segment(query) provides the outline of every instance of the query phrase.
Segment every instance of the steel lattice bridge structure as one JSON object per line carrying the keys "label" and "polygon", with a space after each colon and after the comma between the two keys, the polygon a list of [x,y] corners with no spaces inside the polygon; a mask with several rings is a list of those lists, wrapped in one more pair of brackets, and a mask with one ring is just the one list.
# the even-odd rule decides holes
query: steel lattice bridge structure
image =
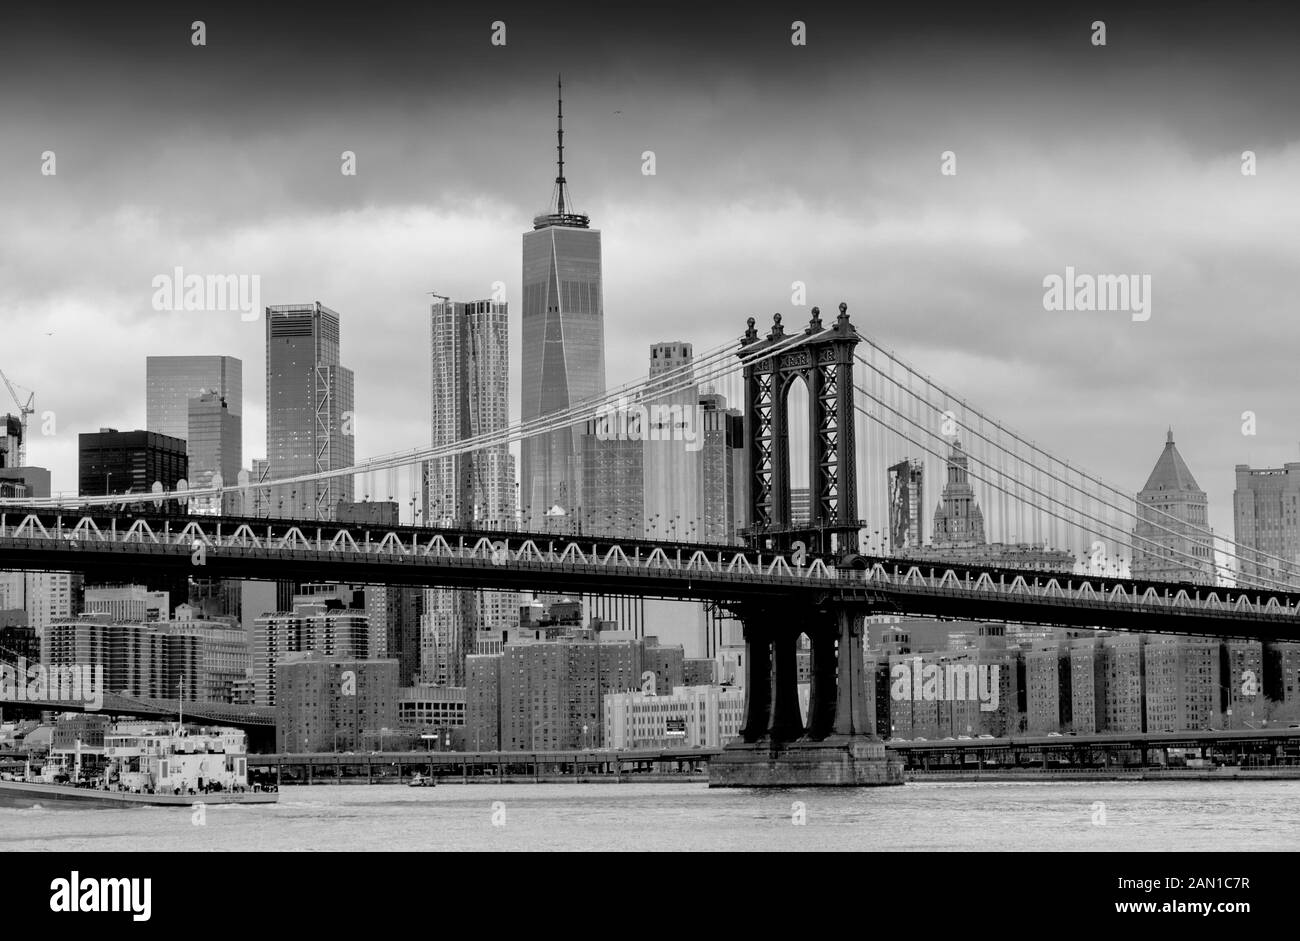
{"label": "steel lattice bridge structure", "polygon": [[102,705],[96,707],[81,699],[64,700],[54,699],[0,698],[0,707],[7,716],[24,713],[36,718],[41,712],[74,713],[174,722],[181,715],[189,722],[239,728],[247,733],[250,747],[262,751],[273,749],[275,745],[276,717],[274,707],[205,702],[195,702],[133,696],[122,693],[104,691]]}
{"label": "steel lattice bridge structure", "polygon": [[[746,712],[740,738],[710,764],[711,783],[724,786],[901,784],[902,767],[888,757],[869,720],[863,660],[864,623],[871,614],[896,614],[1266,640],[1300,640],[1300,567],[1293,561],[1240,545],[1077,466],[1008,427],[856,330],[842,303],[834,322],[825,323],[816,307],[804,329],[787,333],[779,313],[765,335],[750,317],[745,334],[688,362],[556,412],[449,443],[379,456],[350,467],[270,481],[277,488],[412,468],[600,420],[612,408],[645,411],[674,393],[698,394],[702,384],[728,387],[728,400],[741,402],[744,422],[746,545],[423,526],[370,526],[307,520],[184,515],[185,500],[246,493],[248,482],[133,495],[137,512],[121,512],[124,496],[0,500],[0,568],[87,571],[130,578],[144,567],[208,578],[272,579],[668,598],[713,602],[742,621],[746,646]],[[907,554],[920,541],[889,515],[895,470],[925,464],[923,479],[956,478],[973,501],[975,481],[994,538],[984,540],[984,515],[970,509],[980,540],[1082,549],[1092,555],[1067,572],[1003,568],[935,551]],[[811,642],[810,702],[805,722],[797,696],[797,645],[802,634]],[[1193,573],[1186,582],[1129,578],[1139,558],[1166,574]],[[808,510],[796,518],[793,496],[798,475],[808,487]],[[863,545],[872,525],[879,544]],[[802,455],[791,438],[807,440]]]}
{"label": "steel lattice bridge structure", "polygon": [[612,594],[712,602],[733,607],[789,603],[812,608],[839,601],[873,608],[884,613],[1071,627],[1097,626],[1156,633],[1300,641],[1300,592],[1219,587],[857,554],[836,558],[799,550],[783,553],[736,545],[560,536],[554,534],[404,526],[378,527],[304,520],[202,516],[188,517],[109,511],[73,513],[35,507],[0,512],[0,568],[91,572],[128,579],[144,570],[208,578],[331,582],[599,595]]}
{"label": "steel lattice bridge structure", "polygon": [[195,722],[233,726],[246,729],[258,728],[275,729],[275,708],[207,702],[195,702],[133,696],[105,691],[102,706],[90,706],[84,700],[74,699],[68,700],[52,699],[30,700],[24,698],[0,699],[0,705],[7,710],[22,709],[41,711],[98,713],[105,715],[129,715],[147,719],[175,720],[179,714]]}

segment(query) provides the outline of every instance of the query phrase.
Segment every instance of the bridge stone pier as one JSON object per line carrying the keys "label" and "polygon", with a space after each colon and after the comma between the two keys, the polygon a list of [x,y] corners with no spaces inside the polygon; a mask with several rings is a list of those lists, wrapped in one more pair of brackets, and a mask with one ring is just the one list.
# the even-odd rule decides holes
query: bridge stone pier
{"label": "bridge stone pier", "polygon": [[[902,784],[902,763],[887,758],[883,741],[874,732],[863,663],[864,611],[843,603],[821,612],[776,607],[742,613],[746,646],[746,709],[741,735],[710,763],[710,787],[876,786]],[[799,634],[807,634],[811,643],[811,681],[806,723],[802,717],[798,698],[796,657]]]}
{"label": "bridge stone pier", "polygon": [[[710,762],[710,787],[878,786],[903,784],[902,763],[887,758],[884,743],[874,732],[863,661],[864,617],[871,612],[861,601],[849,602],[829,596],[814,607],[779,604],[732,606],[743,625],[746,648],[746,711],[741,735]],[[757,547],[782,552],[798,562],[803,552],[828,553],[849,566],[859,549],[859,531],[866,525],[857,519],[852,363],[858,336],[842,303],[839,316],[830,328],[822,324],[818,307],[813,309],[804,344],[745,365],[745,430],[749,475],[750,542]],[[809,520],[793,521],[787,405],[790,387],[801,379],[807,386],[809,445]],[[788,340],[778,314],[766,339],[759,336],[751,317],[739,354],[745,359]],[[811,684],[806,723],[798,701],[797,648],[801,633],[811,641]]]}

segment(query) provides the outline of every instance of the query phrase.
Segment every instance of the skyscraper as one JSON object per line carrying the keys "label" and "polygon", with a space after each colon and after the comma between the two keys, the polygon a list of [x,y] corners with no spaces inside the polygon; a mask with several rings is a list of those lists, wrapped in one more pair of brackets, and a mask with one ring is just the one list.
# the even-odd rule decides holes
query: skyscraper
{"label": "skyscraper", "polygon": [[971,546],[986,544],[983,514],[977,502],[974,490],[968,479],[968,459],[959,442],[954,441],[947,463],[947,477],[942,493],[941,500],[933,515],[933,533],[932,538],[934,546]]}
{"label": "skyscraper", "polygon": [[187,478],[188,470],[185,441],[167,435],[141,430],[123,432],[103,427],[96,433],[79,434],[79,495],[86,496],[149,492],[157,482],[166,490],[173,490],[178,482]]}
{"label": "skyscraper", "polygon": [[[1217,725],[1220,690],[1220,641],[1201,637],[1160,637],[1149,638],[1140,659],[1108,674],[1108,725],[1111,731],[1140,731],[1144,711],[1147,731],[1212,728]],[[1164,448],[1143,488],[1137,495],[1138,520],[1135,526],[1131,573],[1134,578],[1214,584],[1212,539],[1208,534],[1207,499],[1177,449],[1170,428]],[[1109,703],[1117,697],[1112,687],[1125,684],[1142,699],[1141,708],[1133,707],[1130,717],[1116,716]],[[1107,646],[1123,643],[1117,639],[1107,639]],[[1132,677],[1140,672],[1140,682]]]}
{"label": "skyscraper", "polygon": [[20,463],[19,457],[23,438],[21,417],[12,415],[0,415],[0,468],[18,467]]}
{"label": "skyscraper", "polygon": [[744,488],[745,462],[743,417],[738,409],[728,409],[725,397],[718,393],[704,392],[699,397],[701,426],[700,431],[703,443],[701,477],[702,490],[700,519],[695,534],[703,542],[739,543],[741,530],[747,525]]}
{"label": "skyscraper", "polygon": [[25,497],[48,497],[50,493],[50,472],[45,468],[23,465],[19,462],[27,457],[24,445],[24,428],[21,416],[0,414],[0,497],[14,498]]}
{"label": "skyscraper", "polygon": [[[354,438],[352,434],[353,372],[340,364],[340,326],[338,314],[318,302],[266,307],[267,353],[267,459],[271,481],[348,467],[354,463]],[[268,516],[331,519],[339,500],[353,500],[354,487],[351,475],[318,481],[274,487]]]}
{"label": "skyscraper", "polygon": [[919,547],[923,544],[924,528],[922,516],[924,506],[923,481],[923,464],[919,461],[906,459],[888,468],[889,494],[889,549],[895,552]]}
{"label": "skyscraper", "polygon": [[229,356],[148,356],[146,360],[146,430],[188,440],[188,400],[206,391],[214,392],[226,402],[230,415],[237,419],[242,418],[242,360]]}
{"label": "skyscraper", "polygon": [[643,534],[645,501],[644,484],[644,444],[637,436],[602,434],[600,420],[587,422],[583,439],[583,477],[584,481],[583,534],[616,537],[639,537]]}
{"label": "skyscraper", "polygon": [[1177,449],[1170,428],[1165,446],[1142,490],[1137,494],[1138,518],[1134,531],[1134,554],[1131,571],[1133,578],[1204,583],[1214,583],[1213,554],[1207,519],[1207,496],[1198,485]]}
{"label": "skyscraper", "polygon": [[[189,480],[192,487],[202,488],[210,485],[218,474],[223,484],[235,485],[242,463],[240,416],[231,413],[227,402],[215,391],[205,391],[199,395],[188,400],[188,426],[186,442]],[[237,505],[234,493],[226,494],[223,503],[214,498],[204,498],[202,507],[190,507],[216,512],[222,509],[232,513]]]}
{"label": "skyscraper", "polygon": [[1238,545],[1239,570],[1244,579],[1263,577],[1277,581],[1295,582],[1300,576],[1300,463],[1287,463],[1281,468],[1252,468],[1247,465],[1235,465],[1236,487],[1234,494],[1234,536]]}
{"label": "skyscraper", "polygon": [[[589,228],[589,216],[572,211],[565,177],[561,97],[557,115],[557,170],[551,207],[534,219],[534,230],[523,235],[523,268],[521,419],[527,421],[562,410],[605,391],[604,333],[600,231]],[[557,429],[525,439],[521,445],[521,500],[526,528],[537,530],[558,519],[575,520],[582,503],[582,425]],[[559,524],[567,530],[571,523]]]}
{"label": "skyscraper", "polygon": [[[508,427],[508,309],[505,303],[483,300],[466,303],[438,302],[431,308],[431,445],[438,447]],[[506,445],[497,445],[454,457],[432,459],[429,463],[426,511],[428,523],[442,525],[463,525],[481,529],[513,528],[515,518],[514,463]]]}
{"label": "skyscraper", "polygon": [[697,417],[700,411],[698,386],[692,382],[693,349],[690,343],[665,342],[652,345],[650,352],[649,378],[651,382],[670,374],[672,387],[690,381],[684,388],[654,395],[648,399],[644,435],[645,536],[678,541],[696,541],[700,510],[702,461],[699,456],[703,446]]}
{"label": "skyscraper", "polygon": [[[431,307],[431,444],[438,447],[508,427],[508,309],[505,303],[482,300],[465,303],[442,301]],[[513,529],[515,525],[514,459],[504,444],[456,456],[430,459],[425,472],[425,519],[430,525],[461,526],[482,529]],[[431,589],[425,597],[421,643],[421,675],[424,681],[463,686],[465,656],[473,651],[478,631],[499,631],[517,618],[518,595],[510,592],[484,592]]]}

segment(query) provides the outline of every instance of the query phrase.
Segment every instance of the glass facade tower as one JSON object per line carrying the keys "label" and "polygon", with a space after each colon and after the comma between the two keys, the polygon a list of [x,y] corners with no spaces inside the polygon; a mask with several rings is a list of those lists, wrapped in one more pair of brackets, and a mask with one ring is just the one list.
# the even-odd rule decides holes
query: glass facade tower
{"label": "glass facade tower", "polygon": [[[200,488],[212,485],[214,476],[219,475],[223,484],[234,485],[241,468],[240,417],[230,414],[228,404],[216,392],[207,392],[188,401],[187,461],[190,486]],[[233,512],[236,505],[236,494],[226,494],[222,503],[215,498],[200,498],[201,507],[191,506],[191,510],[200,509],[215,513],[219,510]]]}
{"label": "glass facade tower", "polygon": [[[470,303],[440,302],[431,307],[431,444],[438,447],[508,427],[508,305],[481,299]],[[429,460],[424,475],[426,522],[431,525],[494,529],[514,529],[516,512],[514,459],[504,443],[462,455]],[[420,649],[420,671],[423,682],[464,685],[465,656],[473,652],[479,631],[499,632],[518,620],[517,593],[431,589],[425,594]]]}
{"label": "glass facade tower", "polygon": [[[338,314],[318,302],[266,307],[267,351],[267,475],[271,481],[351,466],[354,462],[354,438],[352,434],[353,372],[340,364],[340,327]],[[332,519],[339,501],[353,501],[354,481],[350,475],[318,481],[272,486],[268,516]]]}
{"label": "glass facade tower", "polygon": [[[523,235],[521,417],[525,422],[566,408],[605,391],[605,368],[601,239],[599,230],[590,229],[588,216],[570,211],[563,169],[562,101],[557,134],[558,171],[551,208],[534,219],[534,230]],[[582,424],[523,439],[521,443],[521,504],[526,528],[570,530],[582,514]]]}
{"label": "glass facade tower", "polygon": [[149,356],[146,360],[146,430],[186,440],[188,432],[188,400],[206,391],[215,392],[225,400],[230,415],[240,420],[242,414],[242,360],[229,356]]}

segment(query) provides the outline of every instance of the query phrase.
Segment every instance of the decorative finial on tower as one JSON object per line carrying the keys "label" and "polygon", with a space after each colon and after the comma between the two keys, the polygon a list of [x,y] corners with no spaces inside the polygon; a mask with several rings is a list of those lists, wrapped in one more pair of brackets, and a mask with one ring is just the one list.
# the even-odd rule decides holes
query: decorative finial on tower
{"label": "decorative finial on tower", "polygon": [[839,307],[839,315],[837,319],[837,326],[842,326],[847,327],[849,320],[847,312],[847,302],[840,302]]}
{"label": "decorative finial on tower", "polygon": [[1167,433],[1167,446],[1171,446],[1174,444],[1174,440],[1171,426],[1169,426]]}
{"label": "decorative finial on tower", "polygon": [[784,336],[784,331],[782,325],[782,316],[779,312],[774,314],[772,330],[768,333],[768,339],[771,340]]}
{"label": "decorative finial on tower", "polygon": [[812,308],[810,321],[805,333],[809,335],[820,331],[823,327],[820,316],[820,311],[819,307],[815,306]]}
{"label": "decorative finial on tower", "polygon": [[746,344],[754,342],[759,339],[759,335],[756,329],[756,319],[752,316],[747,319],[747,328],[741,340]]}

